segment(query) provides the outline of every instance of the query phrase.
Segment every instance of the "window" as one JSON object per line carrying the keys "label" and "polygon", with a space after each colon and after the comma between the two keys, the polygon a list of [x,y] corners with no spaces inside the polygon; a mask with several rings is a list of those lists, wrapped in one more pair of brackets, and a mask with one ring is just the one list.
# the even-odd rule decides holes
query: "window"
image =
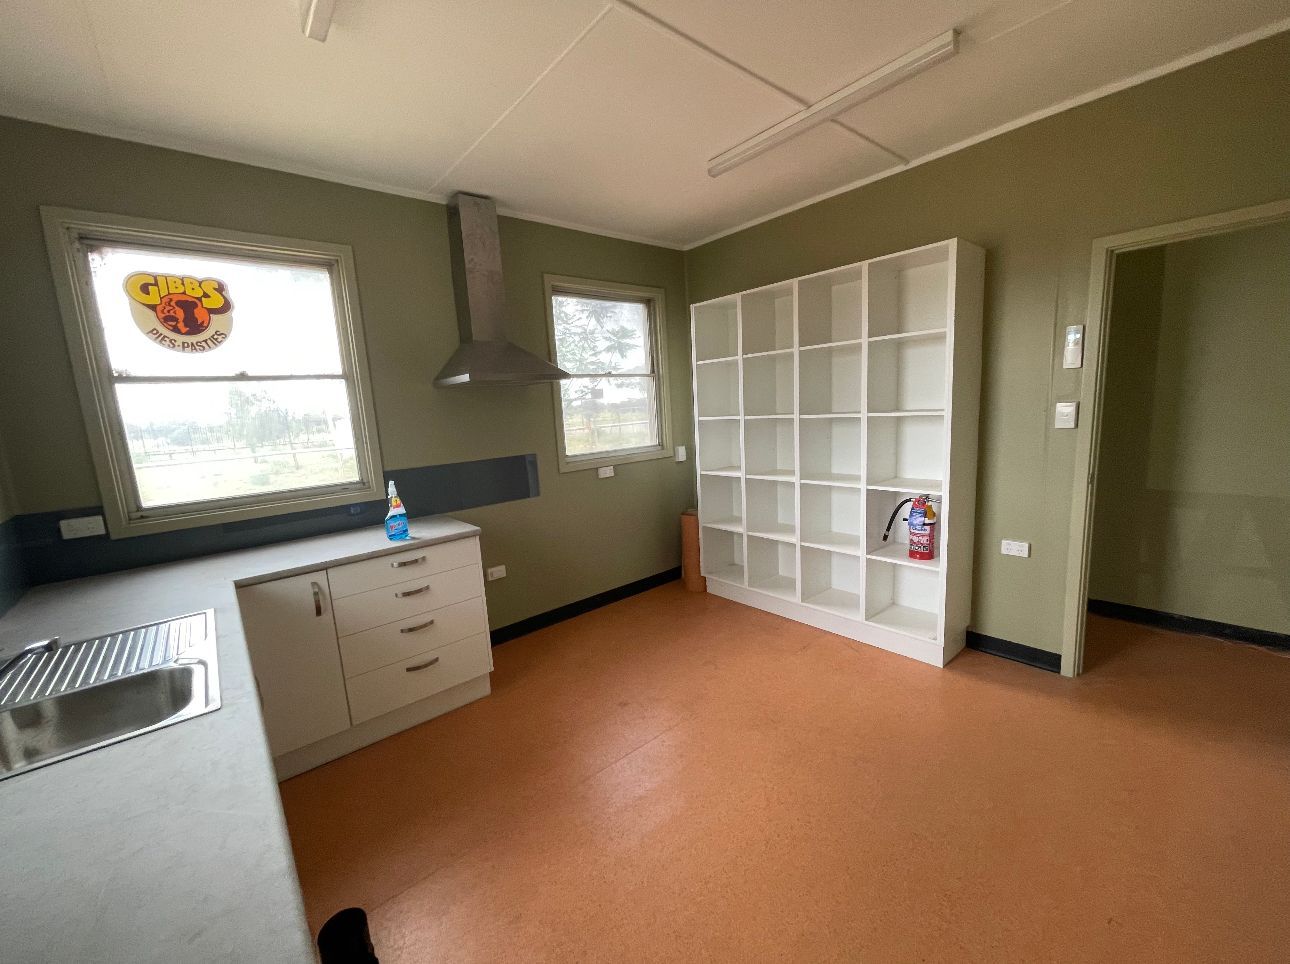
{"label": "window", "polygon": [[661,289],[547,276],[545,282],[554,362],[573,376],[556,384],[557,431],[561,472],[670,456],[671,437],[664,366],[663,293]]}
{"label": "window", "polygon": [[109,529],[117,537],[381,498],[381,471],[349,248],[55,209],[43,209],[52,263]]}

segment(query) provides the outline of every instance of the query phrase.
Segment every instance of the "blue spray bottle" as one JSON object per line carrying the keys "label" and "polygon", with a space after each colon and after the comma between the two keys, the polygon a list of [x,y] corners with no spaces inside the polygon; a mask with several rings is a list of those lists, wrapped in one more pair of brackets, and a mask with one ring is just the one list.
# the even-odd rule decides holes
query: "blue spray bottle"
{"label": "blue spray bottle", "polygon": [[385,518],[385,527],[387,538],[392,541],[406,540],[410,538],[410,532],[406,511],[398,494],[394,482],[390,480],[387,492],[389,503],[389,509]]}

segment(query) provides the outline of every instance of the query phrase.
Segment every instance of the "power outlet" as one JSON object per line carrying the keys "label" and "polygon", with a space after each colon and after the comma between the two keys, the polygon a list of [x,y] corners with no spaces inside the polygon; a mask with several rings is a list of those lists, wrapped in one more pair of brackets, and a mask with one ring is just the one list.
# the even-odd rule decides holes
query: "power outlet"
{"label": "power outlet", "polygon": [[1005,555],[1015,556],[1029,559],[1030,555],[1031,546],[1029,542],[1009,540],[1004,539],[1001,544],[1001,553]]}
{"label": "power outlet", "polygon": [[487,581],[492,581],[505,578],[507,574],[506,566],[501,565],[499,566],[489,567],[486,571],[486,577]]}
{"label": "power outlet", "polygon": [[103,517],[99,515],[74,518],[60,520],[59,527],[61,535],[64,540],[76,539],[104,535],[106,531]]}
{"label": "power outlet", "polygon": [[597,469],[597,476],[601,479],[612,478],[615,474],[615,468],[612,466],[602,466]]}

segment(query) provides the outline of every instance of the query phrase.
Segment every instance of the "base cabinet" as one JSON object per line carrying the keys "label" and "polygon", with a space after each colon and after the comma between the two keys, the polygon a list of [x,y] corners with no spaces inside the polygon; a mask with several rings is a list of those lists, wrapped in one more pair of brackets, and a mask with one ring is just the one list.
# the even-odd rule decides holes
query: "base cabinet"
{"label": "base cabinet", "polygon": [[478,539],[473,537],[399,552],[238,588],[238,599],[272,755],[280,778],[284,779],[488,694],[492,660]]}

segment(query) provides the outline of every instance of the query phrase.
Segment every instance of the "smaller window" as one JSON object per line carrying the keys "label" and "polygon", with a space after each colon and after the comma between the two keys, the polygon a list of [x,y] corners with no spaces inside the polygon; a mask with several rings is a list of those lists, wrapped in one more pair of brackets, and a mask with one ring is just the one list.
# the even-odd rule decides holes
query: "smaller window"
{"label": "smaller window", "polygon": [[671,449],[663,344],[663,294],[662,289],[546,276],[546,291],[553,359],[571,377],[559,382],[554,391],[559,414],[556,422],[561,472],[621,463],[666,457]]}

